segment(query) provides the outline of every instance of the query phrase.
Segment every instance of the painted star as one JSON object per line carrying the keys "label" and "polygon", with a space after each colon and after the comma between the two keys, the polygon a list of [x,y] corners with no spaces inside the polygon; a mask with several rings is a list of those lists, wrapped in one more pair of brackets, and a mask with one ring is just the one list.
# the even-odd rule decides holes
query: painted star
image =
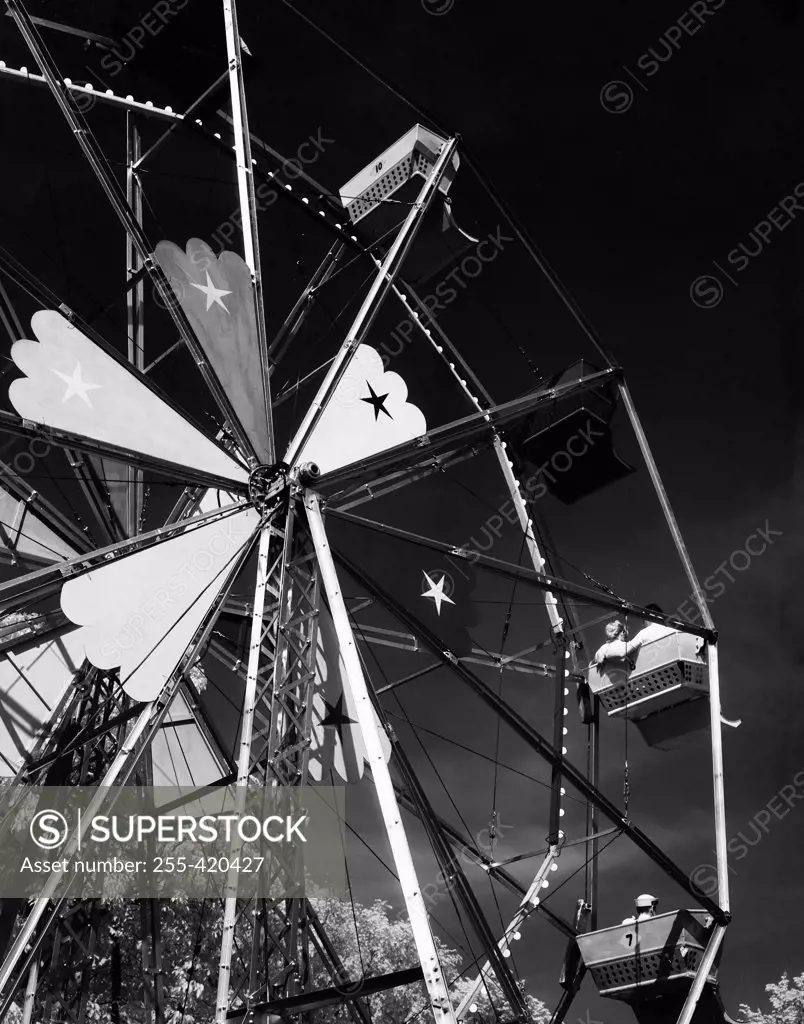
{"label": "painted star", "polygon": [[213,285],[208,269],[206,272],[206,285],[202,285],[195,283],[191,283],[192,286],[205,294],[206,298],[206,311],[209,311],[213,304],[218,304],[228,315],[229,311],[222,300],[222,296],[231,294],[233,292],[217,288]]}
{"label": "painted star", "polygon": [[343,709],[344,697],[342,693],[334,705],[324,700],[327,713],[321,722],[322,727],[333,727],[337,730],[339,738],[343,741],[342,729],[347,724],[358,724],[346,714]]}
{"label": "painted star", "polygon": [[426,571],[422,572],[431,589],[425,592],[420,596],[434,599],[434,601],[437,613],[440,617],[441,604],[444,602],[455,605],[455,603],[449,596],[444,593],[444,588],[446,581],[446,575],[442,575],[437,584]]}
{"label": "painted star", "polygon": [[589,1009],[586,1009],[586,1020],[580,1017],[578,1019],[579,1024],[603,1024],[603,1022],[598,1021],[591,1017]]}
{"label": "painted star", "polygon": [[393,418],[383,404],[388,397],[388,393],[378,396],[374,391],[370,383],[365,381],[370,393],[370,397],[362,398],[361,401],[371,405],[373,408],[375,416],[375,423],[378,419],[380,411],[393,420]]}
{"label": "painted star", "polygon": [[68,376],[60,371],[53,369],[52,371],[64,381],[67,385],[67,389],[61,401],[65,402],[75,395],[79,397],[86,403],[88,407],[92,408],[92,404],[89,399],[87,391],[100,388],[101,385],[90,383],[83,380],[80,363],[78,361],[72,374]]}

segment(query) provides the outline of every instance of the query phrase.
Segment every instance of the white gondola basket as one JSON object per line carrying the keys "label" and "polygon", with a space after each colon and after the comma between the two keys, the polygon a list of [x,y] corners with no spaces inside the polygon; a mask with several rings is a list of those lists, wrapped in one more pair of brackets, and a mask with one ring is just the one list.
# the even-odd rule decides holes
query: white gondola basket
{"label": "white gondola basket", "polygon": [[[688,987],[700,964],[710,936],[711,917],[701,910],[677,910],[634,923],[615,926],[578,936],[578,943],[583,961],[590,973],[601,996],[629,1001],[644,995],[648,989],[653,994],[669,993]],[[712,984],[717,982],[718,956],[706,980]]]}
{"label": "white gondola basket", "polygon": [[708,694],[708,672],[704,640],[691,634],[675,632],[646,644],[639,649],[633,662],[623,658],[608,659],[601,665],[591,665],[588,671],[588,681],[590,688],[598,697],[609,716],[624,716],[633,720],[642,719],[661,710]]}

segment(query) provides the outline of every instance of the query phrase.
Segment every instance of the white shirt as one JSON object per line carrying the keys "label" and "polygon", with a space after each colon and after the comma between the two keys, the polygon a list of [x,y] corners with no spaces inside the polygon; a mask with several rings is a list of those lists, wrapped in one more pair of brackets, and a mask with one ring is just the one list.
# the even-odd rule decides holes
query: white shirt
{"label": "white shirt", "polygon": [[651,910],[641,910],[636,918],[634,916],[624,919],[622,922],[623,925],[627,924],[631,924],[651,918],[655,916],[655,913]]}
{"label": "white shirt", "polygon": [[677,632],[678,630],[660,623],[650,623],[639,631],[629,643],[629,649],[633,646],[638,647]]}
{"label": "white shirt", "polygon": [[595,660],[598,664],[608,658],[624,658],[638,651],[643,645],[678,632],[678,630],[659,623],[649,623],[630,640],[617,639],[606,643],[600,647],[595,656]]}

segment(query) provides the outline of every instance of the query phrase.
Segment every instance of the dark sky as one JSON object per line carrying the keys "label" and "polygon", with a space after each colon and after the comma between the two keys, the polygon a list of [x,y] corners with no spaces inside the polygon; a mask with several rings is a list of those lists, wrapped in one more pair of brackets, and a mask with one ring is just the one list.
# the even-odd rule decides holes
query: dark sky
{"label": "dark sky", "polygon": [[[760,528],[775,530],[772,546],[729,582],[712,609],[720,634],[724,711],[744,724],[724,736],[729,837],[746,836],[757,844],[732,862],[732,914],[721,972],[726,1007],[763,1002],[763,984],[804,968],[800,931],[802,818],[797,804],[757,842],[752,820],[804,766],[801,744],[801,571],[802,425],[800,396],[804,207],[779,202],[804,193],[802,19],[792,0],[692,4],[653,2],[494,5],[455,0],[449,10],[412,0],[332,5],[306,0],[298,7],[463,138],[466,150],[492,179],[622,365],[697,570],[708,578]],[[123,237],[45,92],[3,81],[3,244],[123,350]],[[253,132],[289,156],[310,136],[331,139],[309,172],[332,192],[421,118],[285,6],[243,1],[240,31],[256,61],[249,92]],[[439,320],[496,397],[510,399],[537,380],[517,347],[545,375],[594,354],[518,243],[512,242]],[[690,595],[643,468],[637,475],[570,507],[545,497],[543,510],[557,549],[577,579],[581,569],[626,598],[675,610]],[[158,36],[144,41],[118,76],[100,51],[47,35],[64,74],[182,110],[222,69],[222,19],[199,0],[190,0]],[[632,817],[687,871],[712,860],[711,762],[705,733],[672,754],[650,751],[634,732],[629,738]],[[202,142],[186,137],[168,147],[146,175],[147,229],[154,240],[211,237],[236,206],[231,165]],[[505,491],[488,455],[474,465],[363,508],[363,514],[458,543],[476,536]],[[402,703],[413,721],[490,756],[544,781],[547,769],[504,729],[498,742],[491,716],[443,672],[404,689]],[[331,241],[325,230],[280,201],[260,216],[267,320],[275,330]],[[601,858],[600,923],[615,923],[629,911],[631,897],[648,888],[669,908],[685,898],[621,837]],[[471,833],[486,827],[492,806],[493,770],[488,762],[441,739],[420,733]],[[497,809],[510,831],[500,849],[510,854],[540,847],[546,830],[544,789],[502,770],[497,781]],[[314,312],[287,380],[333,353],[366,270],[350,269]],[[538,921],[524,935],[516,965],[534,993],[553,1006],[564,941]],[[121,39],[147,12],[146,4],[107,4],[102,15],[83,3],[43,3],[33,12]],[[396,363],[434,426],[456,414],[455,400],[439,367],[418,350]],[[492,234],[503,222],[465,165],[453,189],[456,220],[480,238]],[[210,430],[213,424],[188,358],[181,353],[162,362],[156,381]],[[506,653],[547,638],[537,593],[518,587]],[[477,594],[485,612],[475,638],[498,650],[511,588],[481,580]],[[504,696],[546,730],[550,697],[543,679],[519,676],[505,681]],[[604,722],[603,787],[615,802],[622,800],[623,728]],[[122,114],[94,107],[89,119],[119,173],[124,139]],[[359,896],[398,899],[379,865],[362,857]],[[439,811],[458,821],[414,739],[402,728]],[[595,1000],[588,980],[575,1006],[604,1021],[625,1019],[621,1010]],[[175,339],[158,310],[146,341],[151,359]],[[614,422],[619,451],[637,466],[638,453],[622,409]],[[402,676],[422,661],[378,649],[383,672]],[[12,25],[3,25],[2,56],[13,66],[26,62]],[[517,561],[521,539],[509,529],[492,553]],[[389,310],[368,340],[380,346],[402,316]],[[569,916],[578,889],[578,876],[555,896],[555,906]],[[582,729],[570,721],[570,755],[582,766]],[[445,896],[435,911],[454,935],[461,935]],[[154,487],[152,514],[157,517],[176,490]],[[568,834],[582,835],[582,809],[568,805]],[[556,885],[580,865],[576,855],[565,853]],[[366,821],[365,829],[386,857],[379,824]],[[485,885],[484,906],[494,922],[497,911]],[[373,549],[366,561],[382,570],[383,553]],[[285,433],[292,418],[287,403],[278,419]],[[504,917],[514,908],[510,897],[498,893]],[[588,632],[593,647],[603,639],[599,624]],[[527,885],[530,861],[514,872]]]}

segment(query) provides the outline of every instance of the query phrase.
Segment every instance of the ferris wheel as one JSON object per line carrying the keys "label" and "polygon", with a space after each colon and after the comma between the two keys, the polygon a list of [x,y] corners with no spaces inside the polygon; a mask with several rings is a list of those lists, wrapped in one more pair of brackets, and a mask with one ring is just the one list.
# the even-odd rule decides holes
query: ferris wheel
{"label": "ferris wheel", "polygon": [[[516,219],[509,226],[595,348],[599,365],[576,361],[512,398],[497,402],[435,317],[420,287],[468,252],[478,265],[495,251],[457,225],[450,195],[463,158],[458,138],[418,123],[376,155],[334,195],[289,165],[250,132],[235,2],[223,0],[228,68],[216,87],[229,87],[231,110],[211,132],[205,120],[109,92],[91,99],[126,114],[126,187],[122,188],[82,109],[93,89],[65,79],[22,3],[5,1],[40,71],[1,66],[0,75],[49,89],[126,234],[128,357],[3,249],[2,275],[36,304],[29,331],[12,322],[15,373],[0,420],[8,435],[27,440],[31,459],[67,458],[76,481],[63,500],[32,486],[20,460],[5,465],[1,502],[3,557],[13,571],[0,588],[0,756],[5,777],[24,787],[93,785],[100,808],[108,790],[129,783],[177,786],[368,785],[419,958],[408,972],[354,979],[309,899],[238,896],[236,885],[222,902],[215,1020],[285,1019],[339,1002],[356,1021],[369,1021],[365,1001],[372,993],[423,981],[434,1021],[469,1021],[493,980],[504,1002],[498,1020],[531,1020],[512,953],[535,918],[558,930],[567,944],[553,1021],[563,1021],[587,973],[602,996],[625,1001],[643,1024],[725,1019],[716,973],[729,916],[717,633],[623,375]],[[559,502],[576,503],[634,472],[614,451],[613,418],[620,409],[629,421],[701,617],[701,625],[623,599],[585,573],[570,579],[553,545],[530,479]],[[626,746],[625,805],[619,807],[598,788],[600,742],[618,722],[659,751],[710,731],[718,881],[707,894],[629,816]],[[46,1005],[53,1019],[85,1020],[87,987],[104,981],[78,954],[97,940],[97,906],[60,898],[55,874],[32,900],[6,900],[1,915],[0,1015],[22,996],[26,1023]],[[235,161],[243,255],[194,238],[153,243],[144,226],[141,172],[150,157],[189,129]],[[478,733],[497,733],[488,846],[443,811],[445,796],[459,817],[475,776],[447,783],[432,758],[426,784],[416,743],[438,720],[413,721],[397,695],[436,672],[455,688],[441,701],[469,708]],[[269,333],[257,219],[261,177],[329,239],[329,248],[273,338]],[[606,928],[598,915],[599,864],[616,838],[630,842],[689,897],[695,908],[648,913]],[[501,726],[549,767],[539,819],[545,843],[508,849],[496,800]],[[214,429],[205,429],[145,370],[143,314],[147,280],[212,404]],[[407,823],[415,819],[477,951],[459,1000],[441,964],[421,863]],[[469,541],[412,494],[455,477],[466,494],[466,469],[480,460],[506,494]],[[323,289],[340,279],[352,290],[350,321],[327,348],[300,359],[295,382],[278,391],[276,383]],[[626,622],[622,645],[588,663],[581,612]],[[220,670],[238,698],[234,757],[205,698]],[[372,334],[389,303],[398,302],[407,323],[398,373]],[[144,946],[147,1019],[160,1019],[157,906],[152,906]],[[513,653],[506,649],[517,593],[533,596],[527,618],[539,640]],[[540,681],[536,715],[502,694],[507,675]],[[180,499],[145,518],[145,495],[164,478],[182,486]],[[488,921],[479,892],[513,894],[513,909],[498,925]],[[557,879],[580,894],[570,918],[549,905]],[[481,613],[501,593],[496,645]],[[488,540],[505,532],[519,558],[496,557]],[[639,620],[658,628],[639,643],[627,625]],[[537,863],[525,886],[507,869]],[[321,965],[332,984],[313,986],[312,961]]]}

